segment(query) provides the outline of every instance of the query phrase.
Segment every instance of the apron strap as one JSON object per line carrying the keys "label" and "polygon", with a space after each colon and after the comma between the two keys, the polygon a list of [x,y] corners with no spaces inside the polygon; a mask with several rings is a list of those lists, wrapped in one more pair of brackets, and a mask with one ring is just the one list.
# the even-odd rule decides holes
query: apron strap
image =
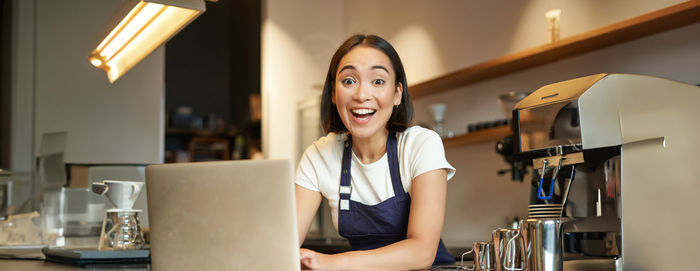
{"label": "apron strap", "polygon": [[391,131],[389,134],[387,141],[386,148],[389,167],[392,183],[395,195],[401,195],[405,193],[400,175],[398,159],[397,142],[395,132]]}
{"label": "apron strap", "polygon": [[350,175],[352,148],[352,141],[349,135],[344,144],[344,149],[342,158],[341,171],[341,177],[339,191],[339,211],[349,211],[351,191],[351,173]]}
{"label": "apron strap", "polygon": [[[349,135],[344,144],[341,166],[341,177],[339,189],[339,211],[349,211],[351,191],[352,193],[351,184],[352,139]],[[397,141],[395,132],[389,132],[386,145],[387,157],[393,189],[395,196],[404,194],[405,192],[400,176],[397,149]]]}

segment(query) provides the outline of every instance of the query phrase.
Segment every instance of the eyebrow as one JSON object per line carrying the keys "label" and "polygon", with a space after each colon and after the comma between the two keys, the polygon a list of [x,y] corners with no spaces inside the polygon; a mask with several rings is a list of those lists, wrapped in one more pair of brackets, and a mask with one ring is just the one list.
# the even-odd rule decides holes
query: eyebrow
{"label": "eyebrow", "polygon": [[376,66],[372,66],[371,69],[381,69],[388,73],[389,73],[388,69],[383,66],[379,65],[374,65]]}
{"label": "eyebrow", "polygon": [[[357,70],[354,66],[350,65],[345,65],[347,66],[343,66],[337,73],[341,73],[344,70],[348,69]],[[376,69],[380,69],[385,71],[385,72],[389,73],[388,69],[383,66],[379,65],[375,65],[371,67],[372,70]]]}
{"label": "eyebrow", "polygon": [[344,70],[349,69],[355,70],[357,69],[353,66],[351,65],[347,65],[343,67],[340,70],[339,69],[337,73],[339,74],[340,73]]}

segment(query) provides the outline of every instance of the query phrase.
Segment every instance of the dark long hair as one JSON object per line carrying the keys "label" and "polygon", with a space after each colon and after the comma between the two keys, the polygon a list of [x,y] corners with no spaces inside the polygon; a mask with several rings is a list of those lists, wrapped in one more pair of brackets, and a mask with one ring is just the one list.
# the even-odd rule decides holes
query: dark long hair
{"label": "dark long hair", "polygon": [[411,124],[413,117],[413,109],[411,100],[409,95],[405,72],[401,61],[396,51],[387,41],[376,35],[362,35],[358,34],[353,36],[348,39],[338,48],[333,57],[330,64],[324,86],[321,103],[321,121],[324,132],[328,133],[332,132],[343,133],[348,131],[341,119],[337,111],[336,105],[332,103],[333,92],[335,91],[335,80],[336,74],[340,60],[350,51],[355,47],[359,45],[365,45],[382,51],[390,60],[396,76],[395,80],[397,87],[400,82],[403,88],[401,104],[394,109],[386,127],[390,131],[404,131]]}

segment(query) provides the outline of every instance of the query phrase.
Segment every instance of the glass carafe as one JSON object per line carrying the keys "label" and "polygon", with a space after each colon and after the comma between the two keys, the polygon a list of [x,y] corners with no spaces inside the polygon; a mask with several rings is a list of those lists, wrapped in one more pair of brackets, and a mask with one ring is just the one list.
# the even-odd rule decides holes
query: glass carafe
{"label": "glass carafe", "polygon": [[140,210],[131,210],[111,209],[106,211],[99,243],[98,249],[103,250],[124,250],[139,249],[143,248],[145,241],[143,235],[137,216]]}

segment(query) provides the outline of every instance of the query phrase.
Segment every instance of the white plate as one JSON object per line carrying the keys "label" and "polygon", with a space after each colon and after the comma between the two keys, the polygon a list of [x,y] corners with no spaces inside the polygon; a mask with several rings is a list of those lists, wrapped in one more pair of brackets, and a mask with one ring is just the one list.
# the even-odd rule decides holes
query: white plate
{"label": "white plate", "polygon": [[528,213],[528,215],[561,215],[561,212],[538,212],[536,213]]}
{"label": "white plate", "polygon": [[559,207],[564,205],[562,204],[531,204],[533,205],[528,205],[528,207]]}

